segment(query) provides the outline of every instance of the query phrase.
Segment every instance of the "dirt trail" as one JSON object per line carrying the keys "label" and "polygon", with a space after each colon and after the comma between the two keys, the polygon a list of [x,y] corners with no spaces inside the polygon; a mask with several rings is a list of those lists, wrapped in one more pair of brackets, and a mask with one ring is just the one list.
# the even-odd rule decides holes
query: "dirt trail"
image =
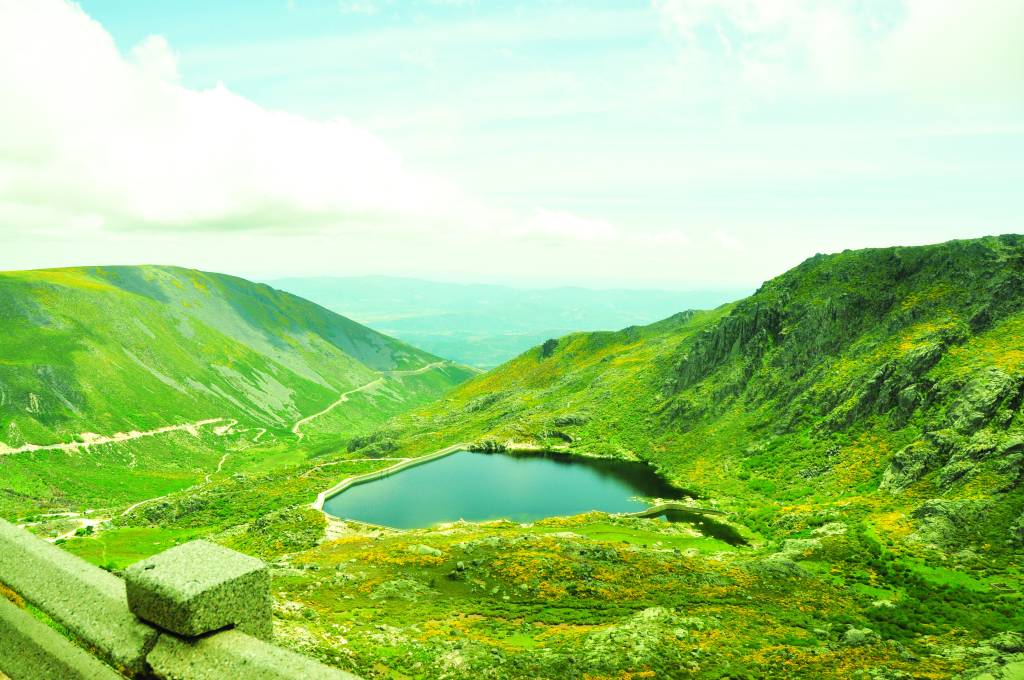
{"label": "dirt trail", "polygon": [[443,367],[450,364],[450,361],[441,360],[443,361],[434,362],[417,369],[385,371],[381,372],[390,377],[402,377],[422,374],[435,368]]}
{"label": "dirt trail", "polygon": [[[16,447],[12,447],[0,441],[0,456],[51,450],[70,451],[108,444],[124,442],[176,431],[185,431],[197,437],[199,428],[209,425],[222,423],[213,430],[216,437],[231,434],[233,429],[239,422],[235,419],[221,417],[174,425],[170,425],[145,431],[134,430],[106,435],[89,432],[80,433],[78,441],[42,445],[29,443]],[[416,369],[388,371],[381,372],[381,377],[367,384],[340,395],[339,399],[321,411],[301,419],[293,425],[292,432],[302,439],[301,427],[312,420],[326,414],[348,399],[348,395],[370,389],[383,382],[386,377],[402,377],[422,374],[430,370],[447,365],[448,361],[438,361]],[[257,428],[259,431],[252,441],[257,441],[266,432],[266,428]]]}
{"label": "dirt trail", "polygon": [[[26,444],[16,448],[0,443],[0,455],[12,455],[37,451],[56,450],[68,451],[113,443],[118,443],[175,431],[186,431],[194,436],[198,436],[200,427],[216,423],[229,422],[227,418],[213,418],[189,423],[166,426],[145,431],[139,431],[119,432],[112,435],[101,435],[90,432],[84,432],[79,435],[82,441],[60,443],[44,445]],[[215,434],[220,436],[230,430],[230,425],[221,432],[221,428],[215,428]]]}
{"label": "dirt trail", "polygon": [[66,540],[75,537],[77,531],[82,528],[91,527],[95,529],[106,519],[98,519],[80,517],[75,519],[78,521],[79,525],[73,529],[58,536],[46,539],[48,541],[53,543],[59,540]]}
{"label": "dirt trail", "polygon": [[212,475],[220,473],[226,460],[231,453],[225,453],[220,459],[215,471],[206,474],[205,479],[205,483],[208,484],[211,482]]}
{"label": "dirt trail", "polygon": [[431,370],[449,365],[451,362],[444,360],[428,364],[417,369],[382,371],[379,378],[359,387],[341,394],[337,400],[318,412],[297,421],[290,430],[301,440],[305,436],[301,431],[302,426],[315,419],[328,413],[348,400],[349,395],[374,388],[382,383],[386,377],[403,377],[423,374]]}
{"label": "dirt trail", "polygon": [[317,418],[326,414],[344,402],[348,401],[348,396],[352,394],[370,389],[378,385],[383,383],[385,377],[381,377],[371,382],[344,393],[340,395],[338,399],[323,410],[301,419],[294,424],[291,430],[300,440],[305,436],[300,430],[303,425]]}

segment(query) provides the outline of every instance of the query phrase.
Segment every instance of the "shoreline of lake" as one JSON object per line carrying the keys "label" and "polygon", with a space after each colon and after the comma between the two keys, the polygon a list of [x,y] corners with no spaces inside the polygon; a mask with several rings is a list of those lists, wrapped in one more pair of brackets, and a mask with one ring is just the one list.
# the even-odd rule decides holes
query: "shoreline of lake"
{"label": "shoreline of lake", "polygon": [[[509,446],[500,451],[481,451],[459,442],[420,457],[404,459],[383,469],[347,477],[318,495],[312,506],[334,521],[351,521],[389,530],[414,530],[455,521],[486,522],[501,520],[531,522],[550,517],[571,516],[591,511],[604,512],[610,517],[665,520],[714,527],[725,523],[711,518],[727,515],[724,511],[696,505],[696,495],[674,485],[646,462],[594,456],[575,456],[567,451],[531,446]],[[399,473],[459,453],[467,456],[438,470],[387,484],[373,492],[360,491],[357,498],[348,498],[332,510],[330,500],[357,486],[389,478]]]}

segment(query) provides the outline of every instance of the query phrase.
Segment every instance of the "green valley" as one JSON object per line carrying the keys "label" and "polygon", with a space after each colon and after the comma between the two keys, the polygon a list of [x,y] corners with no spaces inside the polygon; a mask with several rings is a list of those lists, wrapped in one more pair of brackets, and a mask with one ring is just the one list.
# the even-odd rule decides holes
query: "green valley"
{"label": "green valley", "polygon": [[[203,536],[272,564],[276,639],[294,649],[368,678],[814,678],[1013,677],[1023,662],[1024,525],[1024,353],[1024,237],[1004,236],[921,247],[854,251],[813,257],[741,301],[705,311],[684,311],[652,325],[554,338],[478,376],[377,335],[373,360],[356,360],[359,344],[324,359],[256,364],[244,347],[235,365],[242,376],[272,375],[295,396],[287,406],[268,407],[267,393],[234,387],[232,405],[180,406],[181,419],[223,414],[239,421],[218,437],[216,425],[106,445],[70,456],[52,452],[18,453],[1,460],[8,481],[6,514],[60,539],[65,548],[113,571],[176,543]],[[382,469],[459,443],[500,456],[540,450],[562,458],[595,457],[645,461],[692,498],[688,506],[722,514],[671,522],[596,512],[529,522],[459,522],[399,531],[329,516],[310,506],[319,493],[348,477]],[[45,517],[27,501],[41,465],[55,465],[75,481],[61,485],[62,510],[108,509],[74,517]],[[327,328],[300,343],[284,310],[260,317],[288,347],[322,346]],[[34,426],[28,414],[7,422],[68,433],[86,425],[68,408]],[[167,406],[108,421],[115,428],[158,426]],[[331,387],[304,392],[300,370],[312,370]],[[191,385],[187,373],[146,362],[181,385]],[[713,522],[724,522],[742,542],[716,539]],[[178,398],[165,381],[147,382],[163,400]],[[157,339],[175,331],[144,318]],[[221,371],[193,365],[213,386]],[[158,271],[185,285],[195,273]],[[192,284],[187,310],[205,294]],[[137,362],[118,358],[121,365],[152,375]],[[352,373],[330,373],[336,361]]]}
{"label": "green valley", "polygon": [[[0,468],[5,483],[0,504],[8,512],[57,512],[143,500],[208,479],[210,473],[230,470],[247,451],[284,449],[280,440],[307,439],[314,447],[321,433],[369,426],[406,407],[429,400],[474,372],[378,333],[295,296],[233,277],[168,267],[107,267],[1,273],[0,278],[0,315],[5,321],[0,343]],[[358,390],[342,409],[330,408],[342,395]],[[287,456],[304,456],[289,446]]]}
{"label": "green valley", "polygon": [[1024,680],[1024,0],[515,0],[276,0],[272,2],[116,2],[109,0],[0,1],[0,680]]}

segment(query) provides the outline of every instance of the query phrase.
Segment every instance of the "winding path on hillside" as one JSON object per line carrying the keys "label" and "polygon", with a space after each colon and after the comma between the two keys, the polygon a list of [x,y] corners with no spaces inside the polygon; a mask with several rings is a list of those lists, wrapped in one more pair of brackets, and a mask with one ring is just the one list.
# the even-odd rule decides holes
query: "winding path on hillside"
{"label": "winding path on hillside", "polygon": [[[29,443],[14,448],[0,441],[0,456],[51,450],[70,451],[108,444],[125,442],[147,437],[179,431],[185,431],[195,436],[199,435],[199,428],[220,423],[214,430],[215,436],[223,436],[230,433],[238,421],[232,418],[220,417],[206,419],[188,423],[170,425],[143,431],[134,430],[126,432],[118,432],[111,435],[102,435],[91,432],[85,432],[78,434],[81,441],[63,442],[44,445]],[[386,377],[402,377],[423,374],[430,370],[448,365],[449,361],[437,361],[417,369],[381,371],[381,376],[371,382],[342,394],[337,400],[321,411],[301,419],[293,425],[292,432],[302,439],[301,427],[312,420],[324,415],[346,401],[351,394],[370,389],[382,383]],[[266,432],[266,428],[257,428],[258,432],[252,441],[256,441]]]}
{"label": "winding path on hillside", "polygon": [[402,377],[423,374],[435,368],[440,368],[451,364],[451,362],[444,360],[431,363],[417,369],[405,370],[399,370],[383,371],[384,374],[390,377]]}
{"label": "winding path on hillside", "polygon": [[359,392],[371,389],[384,382],[384,377],[380,377],[371,382],[341,394],[337,400],[318,412],[297,421],[291,429],[292,433],[296,435],[300,441],[305,435],[300,431],[302,426],[311,421],[328,413],[341,404],[348,401],[349,395]]}
{"label": "winding path on hillside", "polygon": [[428,364],[417,369],[382,371],[380,377],[366,384],[341,394],[338,399],[320,411],[296,421],[291,430],[300,440],[305,436],[301,431],[302,426],[328,413],[349,400],[349,395],[371,389],[383,383],[386,377],[396,378],[423,374],[431,370],[449,365],[449,361],[442,360]]}
{"label": "winding path on hillside", "polygon": [[[55,450],[70,451],[82,448],[87,449],[91,446],[119,443],[176,431],[186,431],[195,436],[199,435],[198,428],[217,423],[228,423],[231,419],[224,418],[212,418],[188,423],[165,426],[145,431],[139,431],[119,432],[112,435],[99,435],[95,433],[87,432],[79,434],[83,441],[67,442],[43,445],[27,444],[14,448],[0,442],[0,456],[40,451]],[[215,428],[215,434],[221,436],[230,430],[231,426],[224,428]]]}

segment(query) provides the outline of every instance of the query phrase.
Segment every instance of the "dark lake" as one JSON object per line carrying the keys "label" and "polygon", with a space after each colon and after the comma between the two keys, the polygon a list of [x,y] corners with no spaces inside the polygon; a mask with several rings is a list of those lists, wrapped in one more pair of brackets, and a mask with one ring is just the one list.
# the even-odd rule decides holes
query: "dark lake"
{"label": "dark lake", "polygon": [[598,510],[611,513],[641,511],[649,506],[635,497],[682,498],[686,493],[671,486],[644,463],[547,455],[505,455],[460,451],[434,461],[400,471],[390,476],[351,487],[325,501],[324,511],[334,516],[397,528],[418,528],[455,520],[483,521],[503,518],[521,522]]}

